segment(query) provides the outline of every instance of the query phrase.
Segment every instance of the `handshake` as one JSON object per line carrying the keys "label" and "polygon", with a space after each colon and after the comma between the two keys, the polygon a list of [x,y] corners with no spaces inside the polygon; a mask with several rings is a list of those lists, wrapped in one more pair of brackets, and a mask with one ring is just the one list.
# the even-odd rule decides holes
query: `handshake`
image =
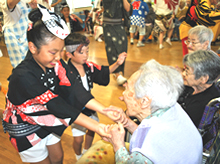
{"label": "handshake", "polygon": [[107,112],[107,116],[117,123],[117,124],[106,125],[100,123],[98,128],[97,133],[101,136],[103,140],[110,142],[113,146],[115,152],[121,147],[125,147],[124,136],[125,138],[125,132],[124,127],[126,127],[132,134],[135,129],[136,129],[138,125],[131,120],[122,109],[114,106],[110,106],[110,107],[104,109],[103,111]]}

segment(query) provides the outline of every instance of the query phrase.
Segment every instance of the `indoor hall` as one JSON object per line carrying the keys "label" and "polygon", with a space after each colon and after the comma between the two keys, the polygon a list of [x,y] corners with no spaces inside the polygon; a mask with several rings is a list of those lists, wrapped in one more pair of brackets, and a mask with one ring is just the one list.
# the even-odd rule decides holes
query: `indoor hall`
{"label": "indoor hall", "polygon": [[[182,67],[182,47],[181,42],[177,41],[171,43],[174,44],[171,46],[164,42],[164,48],[160,50],[158,47],[158,43],[154,42],[150,43],[146,43],[144,47],[137,47],[136,44],[137,40],[135,40],[134,45],[130,45],[130,41],[128,36],[128,55],[126,59],[125,68],[125,77],[129,78],[131,74],[135,72],[142,64],[151,59],[155,59],[157,61],[162,64],[173,66],[177,66]],[[110,75],[110,84],[106,87],[102,86],[94,85],[92,92],[95,98],[107,107],[111,105],[117,106],[125,110],[125,105],[119,98],[124,90],[123,86],[118,86],[116,81],[112,75]],[[0,126],[0,140],[1,144],[0,149],[0,163],[11,164],[15,163],[20,164],[22,163],[20,158],[18,154],[10,142],[8,138],[8,134],[3,132],[2,126]],[[89,37],[90,42],[89,47],[89,60],[100,65],[108,65],[105,48],[105,42],[97,42],[93,37]],[[64,152],[64,164],[72,164],[76,162],[75,155],[72,146],[73,139],[70,128],[67,128],[62,136],[62,139],[61,139]],[[5,89],[8,84],[7,79],[11,73],[12,69],[6,49],[2,40],[0,46],[3,55],[0,59],[0,81]],[[0,107],[1,119],[2,117],[2,112],[4,108],[5,104],[5,99],[3,93],[0,93]],[[101,123],[107,124],[111,124],[113,123],[110,119],[105,116],[98,114]],[[216,45],[212,46],[212,50],[216,51],[219,47],[219,43],[216,43]],[[99,135],[95,135],[94,143],[100,139]]]}

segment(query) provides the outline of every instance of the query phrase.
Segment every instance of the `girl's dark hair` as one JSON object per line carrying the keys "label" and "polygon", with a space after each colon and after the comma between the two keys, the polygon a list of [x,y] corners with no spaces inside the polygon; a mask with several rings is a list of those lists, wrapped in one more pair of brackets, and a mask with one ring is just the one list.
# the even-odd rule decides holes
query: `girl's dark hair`
{"label": "girl's dark hair", "polygon": [[90,12],[89,10],[88,10],[84,10],[84,13],[87,17]]}
{"label": "girl's dark hair", "polygon": [[[44,24],[41,19],[42,18],[42,14],[38,8],[36,8],[31,11],[28,16],[29,20],[31,20],[33,22],[32,29],[28,30],[27,33],[27,38],[28,42],[30,42],[34,43],[35,47],[36,46],[38,50],[39,49],[43,46],[41,45],[46,45],[51,41],[57,38],[55,35],[50,32]],[[62,25],[57,24],[60,26]]]}
{"label": "girl's dark hair", "polygon": [[[70,33],[65,39],[65,43],[66,47],[68,45],[75,45],[80,44],[83,46],[81,47],[86,46],[90,43],[90,42],[88,38],[85,36],[79,33],[77,33],[73,32],[75,33]],[[71,52],[72,54],[74,53],[72,52]]]}

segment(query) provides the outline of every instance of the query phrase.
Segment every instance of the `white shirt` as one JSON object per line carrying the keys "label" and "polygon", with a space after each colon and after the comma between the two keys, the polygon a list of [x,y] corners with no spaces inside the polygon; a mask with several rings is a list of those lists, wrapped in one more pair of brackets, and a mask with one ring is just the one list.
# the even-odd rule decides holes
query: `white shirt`
{"label": "white shirt", "polygon": [[[3,17],[4,22],[3,31],[4,29],[4,28],[8,26],[12,26],[18,22],[21,16],[22,12],[20,8],[15,6],[15,8],[13,9],[9,9],[7,5],[7,0],[0,0],[0,6],[2,9],[3,14],[4,18]],[[20,0],[20,3],[27,8],[29,8],[29,5],[26,4],[31,1],[29,0]],[[37,0],[38,3],[41,4],[46,7],[49,8],[49,4],[42,0]]]}
{"label": "white shirt", "polygon": [[87,78],[87,76],[86,73],[84,77],[81,77],[82,83],[84,87],[88,92],[89,90],[89,88]]}
{"label": "white shirt", "polygon": [[[8,26],[12,26],[18,22],[20,18],[22,13],[21,14],[21,9],[17,7],[14,8],[13,12],[11,12],[8,8],[7,4],[7,0],[1,0],[0,2],[0,6],[2,9],[3,14],[4,18],[3,17],[4,22],[3,31],[4,29],[4,28]],[[20,4],[21,3],[25,5],[26,3],[26,1],[24,0],[20,0]]]}
{"label": "white shirt", "polygon": [[[153,7],[156,15],[167,15],[174,12],[176,14],[178,9],[179,3],[180,0],[176,1],[179,2],[176,4],[178,5],[172,6],[170,2],[171,8],[171,9],[168,8],[168,4],[165,3],[165,0],[156,0],[156,2]],[[175,3],[175,0],[173,0],[174,1]]]}

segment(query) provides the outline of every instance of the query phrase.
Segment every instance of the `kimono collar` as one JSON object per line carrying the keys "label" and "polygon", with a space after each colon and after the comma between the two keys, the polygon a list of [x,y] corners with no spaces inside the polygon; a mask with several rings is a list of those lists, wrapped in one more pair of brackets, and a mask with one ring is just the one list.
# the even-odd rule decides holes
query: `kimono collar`
{"label": "kimono collar", "polygon": [[146,117],[145,119],[150,119],[152,117],[159,117],[163,115],[166,111],[170,109],[171,108],[166,108],[164,109],[160,109]]}

